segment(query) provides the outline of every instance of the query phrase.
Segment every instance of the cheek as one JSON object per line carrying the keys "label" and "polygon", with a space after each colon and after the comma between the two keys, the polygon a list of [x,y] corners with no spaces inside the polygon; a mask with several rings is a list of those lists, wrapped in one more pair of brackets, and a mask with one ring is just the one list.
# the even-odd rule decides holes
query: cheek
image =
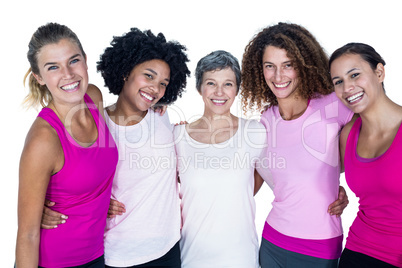
{"label": "cheek", "polygon": [[341,100],[343,100],[342,95],[343,91],[341,87],[339,86],[335,86],[334,89],[336,96]]}
{"label": "cheek", "polygon": [[272,76],[272,72],[265,70],[264,69],[263,74],[264,78],[267,83],[268,83],[269,80]]}
{"label": "cheek", "polygon": [[162,98],[164,97],[162,96],[164,96],[166,92],[166,88],[161,88],[158,95],[159,99],[158,100]]}

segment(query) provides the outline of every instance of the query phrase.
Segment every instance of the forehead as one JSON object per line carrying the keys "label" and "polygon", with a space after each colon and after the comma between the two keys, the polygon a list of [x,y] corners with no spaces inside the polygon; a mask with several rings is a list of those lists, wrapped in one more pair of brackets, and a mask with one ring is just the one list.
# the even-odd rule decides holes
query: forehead
{"label": "forehead", "polygon": [[72,56],[78,54],[82,55],[82,53],[79,47],[75,42],[71,41],[68,39],[63,39],[56,43],[54,43],[48,44],[42,47],[40,50],[38,54],[38,61],[52,61],[56,62]]}
{"label": "forehead", "polygon": [[287,56],[287,51],[284,49],[273,46],[267,46],[264,50],[263,57],[263,61],[272,60],[285,61],[289,61],[288,54]]}
{"label": "forehead", "polygon": [[236,81],[236,79],[234,71],[229,67],[226,68],[203,72],[205,73],[203,75],[203,80],[210,79],[217,79],[228,80],[232,80]]}
{"label": "forehead", "polygon": [[342,71],[344,68],[347,71],[353,68],[359,68],[361,69],[370,68],[369,64],[358,54],[352,54],[348,53],[341,56],[334,60],[331,65],[331,70],[330,68],[331,73],[336,72]]}
{"label": "forehead", "polygon": [[149,60],[135,66],[137,67],[134,68],[139,69],[150,69],[164,73],[169,75],[170,73],[170,68],[168,64],[164,60],[156,59],[151,59],[153,60]]}

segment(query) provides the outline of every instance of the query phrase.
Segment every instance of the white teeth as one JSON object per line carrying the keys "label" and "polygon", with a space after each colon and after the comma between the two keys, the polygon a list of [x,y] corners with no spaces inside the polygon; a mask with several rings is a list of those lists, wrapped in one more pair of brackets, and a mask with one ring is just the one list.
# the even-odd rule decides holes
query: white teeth
{"label": "white teeth", "polygon": [[211,101],[218,104],[222,104],[226,102],[226,100],[218,100],[212,99]]}
{"label": "white teeth", "polygon": [[290,83],[291,82],[286,82],[288,83],[278,84],[274,83],[275,87],[279,88],[283,88],[288,86]]}
{"label": "white teeth", "polygon": [[141,96],[142,96],[149,100],[149,101],[153,101],[154,98],[148,94],[144,93],[145,92],[140,92]]}
{"label": "white teeth", "polygon": [[360,92],[347,98],[347,101],[351,103],[352,103],[358,99],[363,95],[363,92]]}
{"label": "white teeth", "polygon": [[71,90],[75,88],[79,85],[79,82],[77,82],[75,83],[61,87],[63,90],[68,90],[66,91]]}

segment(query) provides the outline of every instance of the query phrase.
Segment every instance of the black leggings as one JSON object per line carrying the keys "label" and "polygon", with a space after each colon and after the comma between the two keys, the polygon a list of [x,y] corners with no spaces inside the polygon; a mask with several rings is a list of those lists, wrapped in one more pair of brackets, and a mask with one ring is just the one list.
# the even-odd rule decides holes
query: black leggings
{"label": "black leggings", "polygon": [[[165,255],[159,258],[143,264],[126,267],[124,268],[145,268],[152,267],[157,268],[155,267],[162,268],[179,268],[181,267],[181,263],[180,252],[179,242],[177,242],[173,248],[168,251]],[[109,266],[107,265],[104,267],[109,268],[118,268],[120,267]]]}
{"label": "black leggings", "polygon": [[339,264],[339,268],[393,268],[397,267],[367,255],[357,252],[345,248],[342,253]]}

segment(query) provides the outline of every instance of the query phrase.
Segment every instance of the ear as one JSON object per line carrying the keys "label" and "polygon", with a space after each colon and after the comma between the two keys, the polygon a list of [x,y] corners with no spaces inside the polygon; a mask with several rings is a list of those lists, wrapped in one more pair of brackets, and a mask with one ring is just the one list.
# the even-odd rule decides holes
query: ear
{"label": "ear", "polygon": [[41,77],[41,76],[32,72],[32,73],[34,77],[40,85],[43,85],[41,86],[45,85],[45,83]]}
{"label": "ear", "polygon": [[383,64],[382,63],[378,63],[376,68],[375,72],[378,78],[378,80],[381,84],[384,81],[385,77],[385,69]]}
{"label": "ear", "polygon": [[85,57],[85,63],[87,67],[86,67],[88,71],[87,59],[87,55],[85,53],[84,59]]}

